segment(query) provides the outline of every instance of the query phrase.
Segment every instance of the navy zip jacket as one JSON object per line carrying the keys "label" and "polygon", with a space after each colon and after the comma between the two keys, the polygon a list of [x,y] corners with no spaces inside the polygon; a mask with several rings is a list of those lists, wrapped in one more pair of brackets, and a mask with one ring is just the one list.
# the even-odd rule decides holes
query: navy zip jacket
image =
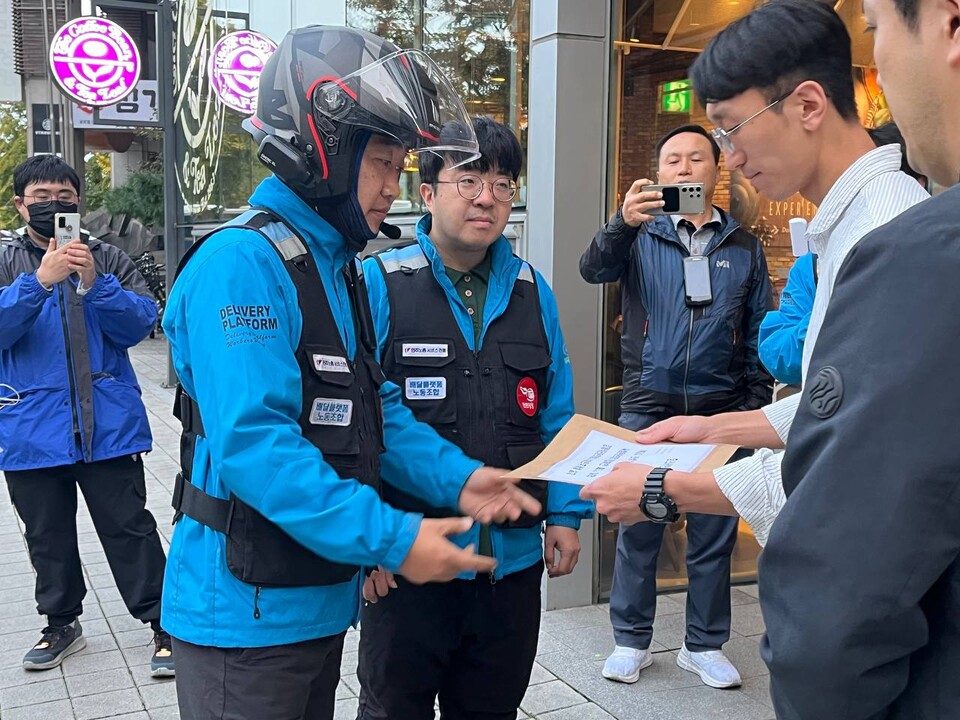
{"label": "navy zip jacket", "polygon": [[688,307],[684,298],[683,258],[690,256],[668,215],[634,228],[626,225],[619,210],[600,230],[580,258],[580,274],[590,284],[620,281],[623,319],[622,356],[624,367],[622,411],[664,415],[710,415],[728,411],[757,409],[771,402],[773,380],[758,361],[758,335],[761,321],[773,302],[765,258],[759,240],[739,226],[731,216],[720,210],[721,226],[703,253],[709,258],[713,302],[704,306]]}

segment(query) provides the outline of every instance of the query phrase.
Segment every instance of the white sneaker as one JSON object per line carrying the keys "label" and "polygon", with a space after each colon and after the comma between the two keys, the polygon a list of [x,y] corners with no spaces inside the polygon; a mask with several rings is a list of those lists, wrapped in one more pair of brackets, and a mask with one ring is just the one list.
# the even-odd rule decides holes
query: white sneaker
{"label": "white sneaker", "polygon": [[640,671],[650,666],[653,662],[652,654],[649,649],[641,650],[616,645],[614,652],[606,660],[602,672],[603,677],[615,681],[625,683],[634,683],[638,681],[640,675]]}
{"label": "white sneaker", "polygon": [[740,674],[735,667],[720,650],[713,650],[701,652],[690,652],[684,643],[679,653],[677,663],[680,668],[698,674],[702,681],[707,685],[714,688],[730,688],[740,686],[742,682]]}

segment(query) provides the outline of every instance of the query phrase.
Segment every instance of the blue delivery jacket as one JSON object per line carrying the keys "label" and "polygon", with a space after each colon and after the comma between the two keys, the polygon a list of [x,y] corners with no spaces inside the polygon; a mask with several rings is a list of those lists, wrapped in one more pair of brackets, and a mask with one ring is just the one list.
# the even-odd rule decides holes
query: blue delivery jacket
{"label": "blue delivery jacket", "polygon": [[[176,371],[185,390],[202,408],[206,436],[197,438],[192,481],[207,493],[226,499],[231,491],[309,549],[340,562],[398,570],[414,541],[422,517],[384,506],[373,489],[338,477],[315,446],[302,437],[298,423],[302,405],[300,370],[294,354],[303,327],[296,290],[275,249],[259,233],[238,227],[221,230],[208,239],[182,271],[170,294],[163,324],[170,342]],[[233,577],[225,562],[225,536],[184,516],[175,527],[166,568],[162,613],[164,628],[176,637],[195,644],[222,647],[259,647],[292,643],[334,635],[347,629],[358,617],[362,574],[343,584],[319,587],[256,588]],[[386,452],[382,458],[399,486],[433,503],[455,507],[464,481],[479,465],[422,423],[401,403],[399,388],[389,382],[381,388]],[[343,237],[279,180],[271,176],[258,185],[249,203],[271,210],[299,232],[313,254],[346,349],[352,358],[356,350],[354,324],[342,268],[355,260]],[[231,309],[256,307],[258,322],[238,329],[229,319]]]}
{"label": "blue delivery jacket", "polygon": [[769,312],[762,321],[759,332],[759,356],[761,361],[780,383],[798,384],[802,383],[802,361],[804,344],[812,311],[816,289],[815,265],[816,257],[814,253],[809,253],[797,259],[789,273],[787,282],[781,294],[779,310]]}
{"label": "blue delivery jacket", "polygon": [[140,390],[127,350],[145,338],[156,324],[157,312],[155,301],[133,262],[119,249],[81,232],[93,255],[98,277],[86,295],[77,296],[75,276],[68,278],[47,291],[37,282],[36,273],[44,254],[21,229],[16,237],[0,245],[0,384],[0,397],[20,397],[17,403],[0,408],[0,470],[29,470],[105,460],[151,450],[152,439]]}
{"label": "blue delivery jacket", "polygon": [[[547,334],[552,359],[541,417],[541,437],[545,443],[550,441],[574,413],[572,372],[558,316],[556,300],[546,280],[537,272],[537,280],[543,324]],[[491,268],[480,339],[482,345],[487,328],[506,310],[513,288],[524,262],[514,255],[508,240],[502,236],[490,247]],[[504,530],[493,525],[490,533],[493,554],[498,563],[495,572],[497,578],[525,569],[542,559],[542,540],[540,527]],[[446,273],[441,257],[428,235],[432,221],[429,213],[418,222],[416,235],[417,243],[429,261],[434,277],[447,297],[450,308],[468,347],[475,349],[473,321]],[[592,517],[593,504],[579,499],[579,486],[550,482],[546,523],[579,529],[580,519]],[[390,306],[385,281],[379,264],[372,258],[367,258],[363,265],[378,342],[378,353],[382,356],[390,324]],[[451,539],[462,547],[472,543],[478,547],[480,527],[478,523],[469,532]],[[382,469],[384,480],[391,483],[403,467],[395,461],[390,463],[385,459]],[[384,261],[403,258],[404,253],[420,253],[415,246],[387,251],[380,256]]]}

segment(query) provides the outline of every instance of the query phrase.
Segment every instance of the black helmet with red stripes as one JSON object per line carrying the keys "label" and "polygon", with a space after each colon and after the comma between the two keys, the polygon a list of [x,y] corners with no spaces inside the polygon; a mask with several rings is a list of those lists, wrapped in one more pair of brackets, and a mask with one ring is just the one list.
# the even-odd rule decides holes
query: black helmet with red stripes
{"label": "black helmet with red stripes", "polygon": [[357,155],[371,132],[389,136],[413,152],[435,151],[456,165],[479,157],[477,140],[462,101],[434,62],[421,51],[399,49],[387,40],[360,30],[334,26],[310,26],[290,31],[264,66],[260,80],[257,111],[242,124],[259,144],[259,159],[309,203],[317,203],[352,193],[356,181]]}

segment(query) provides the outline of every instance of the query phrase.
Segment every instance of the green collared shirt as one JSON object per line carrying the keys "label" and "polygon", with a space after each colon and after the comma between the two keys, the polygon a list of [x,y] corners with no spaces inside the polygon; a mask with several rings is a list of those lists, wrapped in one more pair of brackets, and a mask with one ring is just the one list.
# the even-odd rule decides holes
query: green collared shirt
{"label": "green collared shirt", "polygon": [[445,266],[445,271],[452,282],[457,293],[472,318],[474,331],[474,348],[478,346],[483,324],[483,313],[488,287],[488,282],[491,269],[491,260],[489,251],[482,262],[470,271],[463,272]]}
{"label": "green collared shirt", "polygon": [[[445,266],[445,271],[452,282],[457,293],[472,318],[474,333],[474,349],[478,348],[483,326],[483,313],[488,287],[488,283],[491,267],[491,259],[489,250],[482,262],[471,270],[464,272]],[[485,556],[492,556],[492,550],[489,527],[483,524],[480,531],[478,554]]]}

